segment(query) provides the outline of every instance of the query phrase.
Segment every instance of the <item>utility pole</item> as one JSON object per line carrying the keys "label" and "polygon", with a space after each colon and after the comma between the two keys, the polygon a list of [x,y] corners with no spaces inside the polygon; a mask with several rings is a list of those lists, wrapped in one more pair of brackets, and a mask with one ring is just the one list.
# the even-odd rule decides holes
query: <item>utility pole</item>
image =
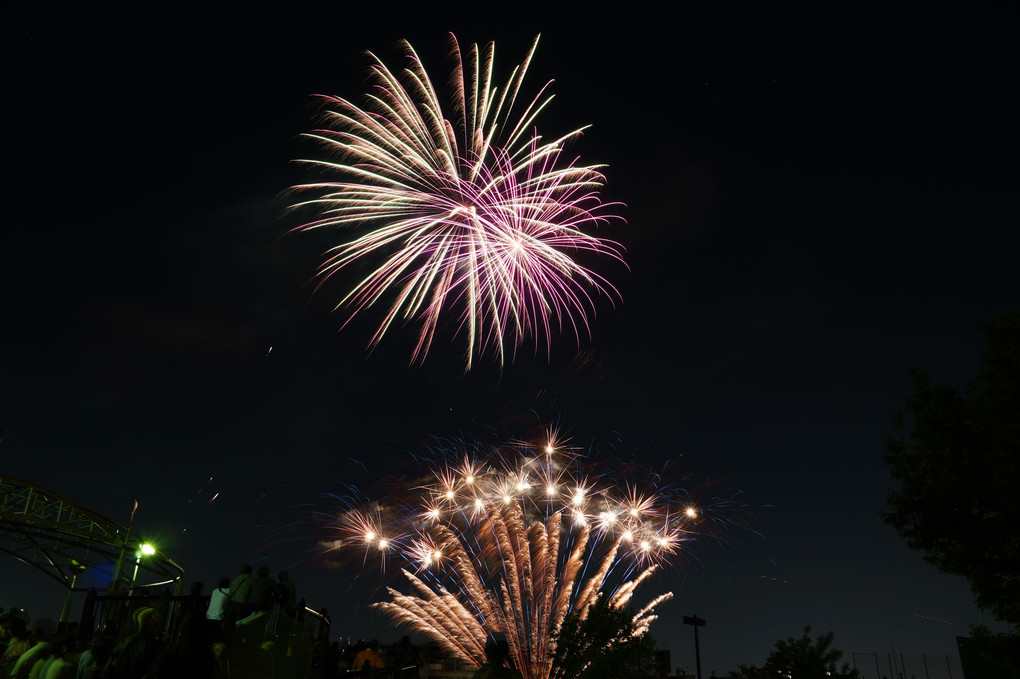
{"label": "utility pole", "polygon": [[706,626],[706,620],[699,618],[696,613],[694,616],[683,616],[683,623],[694,627],[694,631],[696,658],[697,679],[702,679],[701,661],[700,654],[700,645],[698,628]]}

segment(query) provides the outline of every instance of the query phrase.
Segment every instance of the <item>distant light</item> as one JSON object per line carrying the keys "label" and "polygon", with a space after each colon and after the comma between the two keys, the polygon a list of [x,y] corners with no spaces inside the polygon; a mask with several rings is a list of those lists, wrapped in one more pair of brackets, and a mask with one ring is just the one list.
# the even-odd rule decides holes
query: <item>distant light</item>
{"label": "distant light", "polygon": [[455,495],[454,491],[449,489],[446,493],[446,498],[451,500],[454,499]]}
{"label": "distant light", "polygon": [[466,484],[472,484],[474,481],[474,477],[472,476],[467,476],[465,480]]}
{"label": "distant light", "polygon": [[651,547],[650,543],[646,540],[642,541],[641,540],[640,546],[643,551],[649,551]]}
{"label": "distant light", "polygon": [[364,536],[366,541],[369,542],[374,541],[375,537],[376,539],[376,534],[372,531],[367,531]]}
{"label": "distant light", "polygon": [[504,502],[508,504],[511,503],[512,499],[513,498],[509,495],[504,495]]}
{"label": "distant light", "polygon": [[388,546],[388,540],[384,539],[380,539],[378,545],[380,550],[385,550]]}
{"label": "distant light", "polygon": [[691,518],[696,518],[697,516],[697,511],[692,507],[688,507],[686,510],[686,515]]}
{"label": "distant light", "polygon": [[551,496],[556,494],[556,487],[553,485],[551,485],[547,487],[547,494]]}
{"label": "distant light", "polygon": [[150,556],[156,554],[156,549],[150,543],[144,543],[140,546],[140,550],[143,555]]}

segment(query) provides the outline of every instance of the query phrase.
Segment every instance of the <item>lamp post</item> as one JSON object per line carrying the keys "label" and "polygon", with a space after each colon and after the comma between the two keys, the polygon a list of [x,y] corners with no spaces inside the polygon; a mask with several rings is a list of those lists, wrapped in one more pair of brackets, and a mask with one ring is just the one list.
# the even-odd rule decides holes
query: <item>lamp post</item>
{"label": "lamp post", "polygon": [[136,561],[131,581],[131,587],[128,593],[133,594],[133,592],[140,564],[143,556],[153,556],[156,552],[155,548],[150,543],[142,543],[136,553]]}
{"label": "lamp post", "polygon": [[66,623],[68,618],[72,601],[72,597],[78,575],[86,569],[86,566],[75,559],[68,559],[68,569],[71,574],[71,578],[60,619],[60,623]]}
{"label": "lamp post", "polygon": [[706,620],[699,618],[696,614],[693,616],[683,616],[683,624],[693,625],[694,629],[696,659],[697,679],[702,679],[700,649],[700,643],[699,639],[698,628],[706,625]]}

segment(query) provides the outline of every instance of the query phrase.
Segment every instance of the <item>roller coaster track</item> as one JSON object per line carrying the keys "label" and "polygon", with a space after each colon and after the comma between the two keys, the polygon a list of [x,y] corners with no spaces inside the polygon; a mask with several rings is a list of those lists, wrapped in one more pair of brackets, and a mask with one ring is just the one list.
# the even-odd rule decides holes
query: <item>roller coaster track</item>
{"label": "roller coaster track", "polygon": [[[0,476],[0,551],[38,569],[59,582],[68,590],[73,590],[77,574],[87,568],[93,568],[128,586],[132,585],[135,554],[140,542],[137,536],[131,536],[129,528],[43,488],[11,477]],[[154,554],[138,561],[138,584],[162,585],[181,581],[185,571],[159,550]]]}

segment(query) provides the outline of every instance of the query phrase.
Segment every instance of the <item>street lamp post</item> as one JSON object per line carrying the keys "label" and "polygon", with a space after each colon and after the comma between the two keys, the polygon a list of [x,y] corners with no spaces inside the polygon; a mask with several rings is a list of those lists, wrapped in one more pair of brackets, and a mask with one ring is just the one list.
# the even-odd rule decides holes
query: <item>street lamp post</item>
{"label": "street lamp post", "polygon": [[86,566],[75,559],[69,559],[68,564],[68,569],[71,574],[71,578],[60,619],[60,623],[66,623],[68,618],[72,601],[72,597],[78,575],[86,569]]}
{"label": "street lamp post", "polygon": [[136,553],[136,561],[131,581],[131,587],[128,593],[133,594],[133,592],[139,568],[143,556],[151,556],[155,554],[156,550],[150,543],[142,543]]}
{"label": "street lamp post", "polygon": [[697,679],[702,679],[699,635],[698,628],[706,625],[706,620],[699,618],[696,614],[693,616],[683,616],[683,624],[693,625],[694,629],[696,659]]}

